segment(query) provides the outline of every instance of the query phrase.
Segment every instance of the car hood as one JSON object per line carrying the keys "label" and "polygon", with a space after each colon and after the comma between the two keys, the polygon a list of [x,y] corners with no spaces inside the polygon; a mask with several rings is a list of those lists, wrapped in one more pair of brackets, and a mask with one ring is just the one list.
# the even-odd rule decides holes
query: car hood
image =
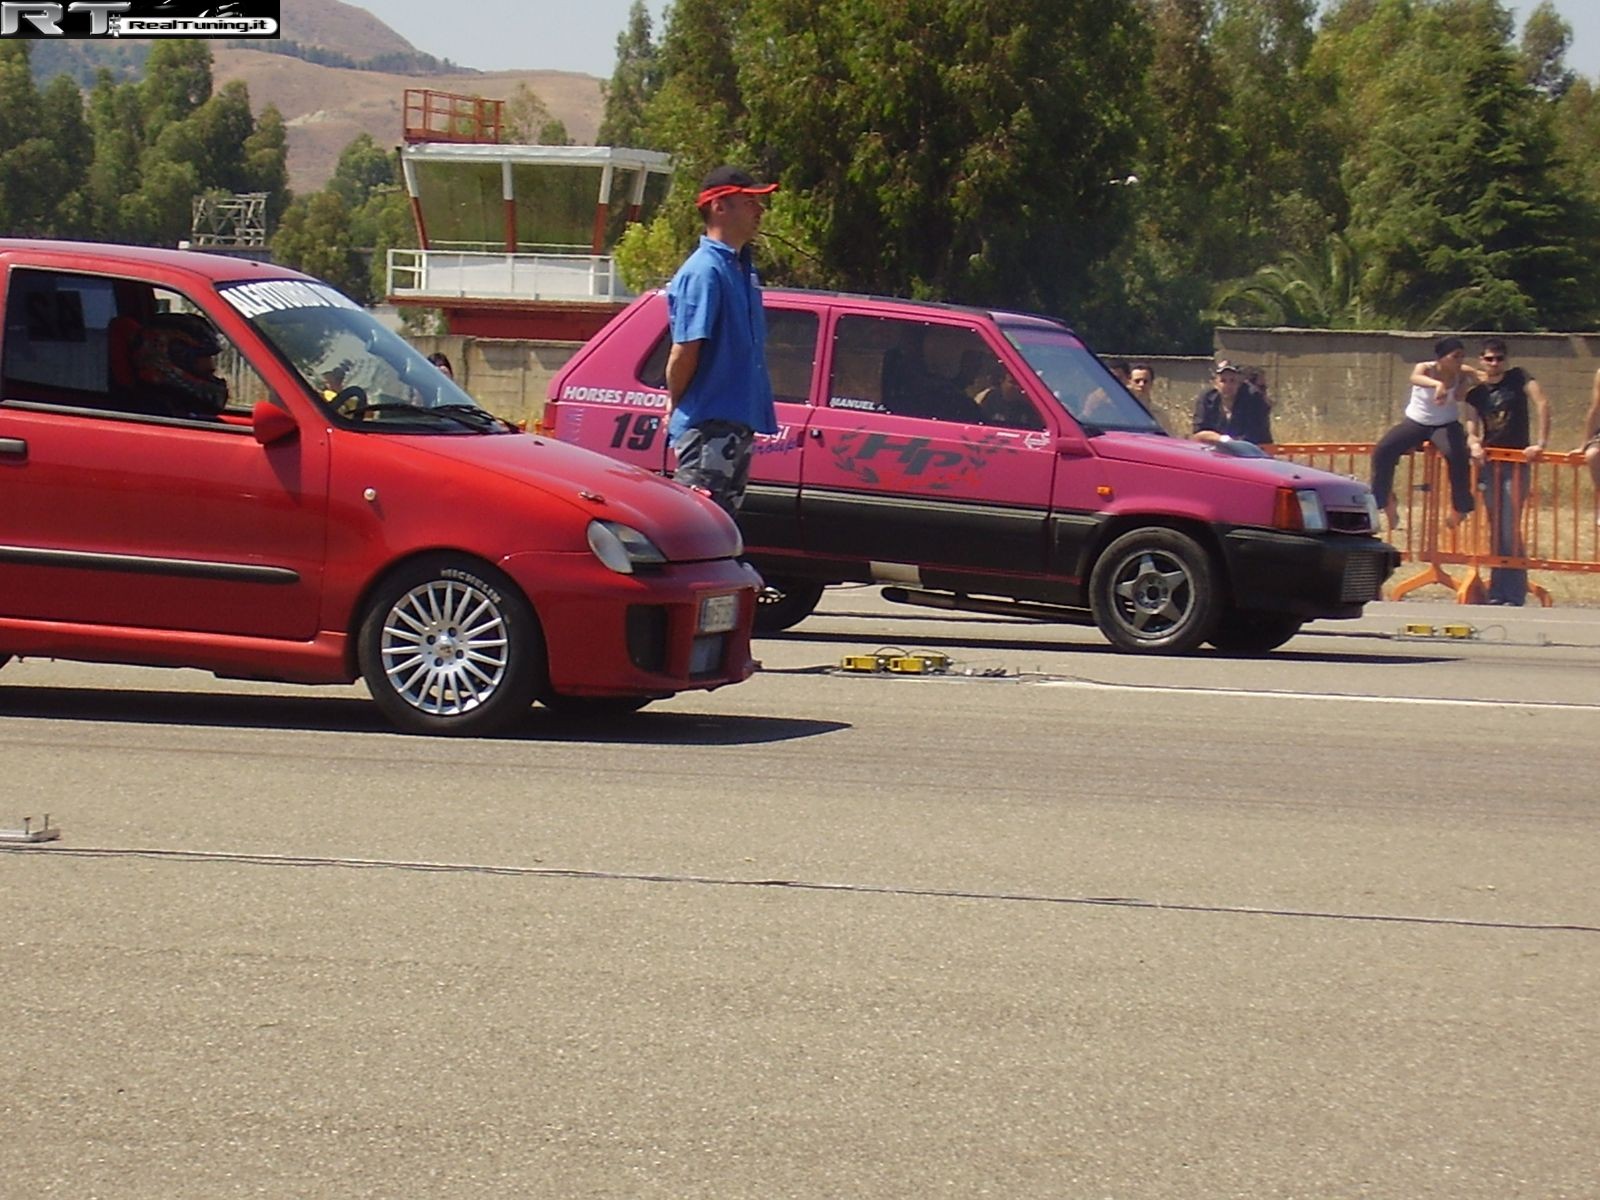
{"label": "car hood", "polygon": [[412,452],[450,464],[439,469],[462,472],[485,471],[566,502],[590,518],[621,522],[647,535],[670,561],[696,561],[732,557],[741,550],[740,534],[734,522],[710,499],[659,476],[578,447],[523,433],[485,436],[394,436]]}
{"label": "car hood", "polygon": [[1341,492],[1349,492],[1351,479],[1290,461],[1264,457],[1239,457],[1208,444],[1185,439],[1142,434],[1108,432],[1093,439],[1094,452],[1102,459],[1180,470],[1236,481],[1255,482],[1274,487],[1287,486],[1322,489],[1333,486]]}

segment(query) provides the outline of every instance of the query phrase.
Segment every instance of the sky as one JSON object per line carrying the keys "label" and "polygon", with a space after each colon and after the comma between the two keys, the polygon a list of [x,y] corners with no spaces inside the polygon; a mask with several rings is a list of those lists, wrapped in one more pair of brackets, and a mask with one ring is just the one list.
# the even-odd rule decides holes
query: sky
{"label": "sky", "polygon": [[[569,70],[609,79],[614,68],[616,40],[626,23],[632,0],[477,0],[457,12],[467,19],[446,19],[436,0],[349,0],[371,12],[425,53],[483,70]],[[1567,58],[1568,67],[1593,79],[1600,79],[1600,4],[1593,0],[1556,0],[1556,7],[1573,31],[1573,42]],[[1516,17],[1517,29],[1539,0],[1506,4]],[[666,0],[648,0],[657,38]],[[282,31],[287,38],[294,38],[292,26]]]}

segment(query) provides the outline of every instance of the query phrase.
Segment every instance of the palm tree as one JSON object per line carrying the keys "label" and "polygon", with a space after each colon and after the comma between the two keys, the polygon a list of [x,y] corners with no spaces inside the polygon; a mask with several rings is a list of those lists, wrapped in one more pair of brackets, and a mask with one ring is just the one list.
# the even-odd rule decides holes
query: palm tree
{"label": "palm tree", "polygon": [[1320,254],[1309,252],[1291,254],[1276,264],[1260,268],[1250,276],[1224,282],[1214,292],[1212,319],[1221,324],[1339,329],[1379,328],[1384,324],[1362,294],[1362,257],[1347,235],[1338,233],[1329,236]]}

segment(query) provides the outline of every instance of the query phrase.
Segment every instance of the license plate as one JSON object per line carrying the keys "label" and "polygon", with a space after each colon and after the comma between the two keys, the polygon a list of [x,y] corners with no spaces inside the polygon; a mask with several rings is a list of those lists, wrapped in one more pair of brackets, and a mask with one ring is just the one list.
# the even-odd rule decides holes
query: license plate
{"label": "license plate", "polygon": [[697,627],[697,633],[704,634],[727,632],[733,630],[737,624],[740,597],[737,593],[703,598],[700,603]]}

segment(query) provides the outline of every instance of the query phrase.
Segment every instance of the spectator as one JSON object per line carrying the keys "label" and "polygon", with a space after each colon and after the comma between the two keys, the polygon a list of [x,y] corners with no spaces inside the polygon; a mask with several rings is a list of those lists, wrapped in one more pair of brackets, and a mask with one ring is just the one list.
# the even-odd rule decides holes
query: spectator
{"label": "spectator", "polygon": [[1125,388],[1129,386],[1131,375],[1131,367],[1127,360],[1122,358],[1106,360],[1106,367]]}
{"label": "spectator", "polygon": [[1593,384],[1591,406],[1585,419],[1584,428],[1584,442],[1580,448],[1589,469],[1596,491],[1600,494],[1600,370],[1597,370]]}
{"label": "spectator", "polygon": [[1152,407],[1152,391],[1155,373],[1152,367],[1146,363],[1134,363],[1130,369],[1127,388],[1147,409]]}
{"label": "spectator", "polygon": [[1012,373],[996,360],[991,375],[994,382],[975,397],[984,424],[1023,429],[1041,429],[1045,427],[1043,419]]}
{"label": "spectator", "polygon": [[1260,399],[1265,408],[1270,411],[1274,406],[1274,400],[1271,396],[1265,371],[1259,367],[1250,367],[1244,373],[1245,381]]}
{"label": "spectator", "polygon": [[1239,368],[1226,358],[1215,363],[1212,387],[1202,392],[1196,399],[1193,417],[1193,436],[1195,440],[1212,443],[1240,440],[1262,445],[1271,443],[1270,413],[1264,403],[1244,382]]}
{"label": "spectator", "polygon": [[731,515],[736,515],[744,497],[755,432],[776,433],[777,422],[765,356],[766,328],[759,281],[752,264],[751,243],[760,229],[765,197],[777,189],[777,184],[758,185],[748,173],[724,165],[706,175],[696,201],[705,231],[698,245],[671,280],[667,292],[671,340],[666,372],[671,408],[668,433],[679,460],[674,478],[680,483],[703,490]]}
{"label": "spectator", "polygon": [[1374,449],[1372,460],[1372,488],[1377,504],[1385,510],[1391,530],[1399,526],[1398,504],[1392,493],[1393,476],[1399,457],[1431,441],[1446,459],[1453,507],[1445,522],[1452,528],[1473,511],[1470,455],[1459,411],[1468,380],[1477,377],[1477,372],[1464,366],[1465,348],[1460,338],[1444,337],[1434,344],[1435,359],[1417,364],[1410,378],[1411,389],[1402,420],[1383,435]]}
{"label": "spectator", "polygon": [[[1485,339],[1480,355],[1482,379],[1464,398],[1471,411],[1468,415],[1468,445],[1472,458],[1480,462],[1479,487],[1485,492],[1491,539],[1491,552],[1497,556],[1520,557],[1526,553],[1521,534],[1521,515],[1529,484],[1530,464],[1542,456],[1549,435],[1551,412],[1539,383],[1521,368],[1507,366],[1507,345],[1502,338]],[[1487,602],[1522,607],[1527,593],[1527,570],[1498,566],[1492,570]],[[1520,451],[1524,461],[1485,460],[1485,448]],[[1533,411],[1538,417],[1538,441],[1529,442]]]}
{"label": "spectator", "polygon": [[454,379],[453,369],[450,359],[442,352],[434,352],[428,356],[428,361],[435,366],[448,378]]}

